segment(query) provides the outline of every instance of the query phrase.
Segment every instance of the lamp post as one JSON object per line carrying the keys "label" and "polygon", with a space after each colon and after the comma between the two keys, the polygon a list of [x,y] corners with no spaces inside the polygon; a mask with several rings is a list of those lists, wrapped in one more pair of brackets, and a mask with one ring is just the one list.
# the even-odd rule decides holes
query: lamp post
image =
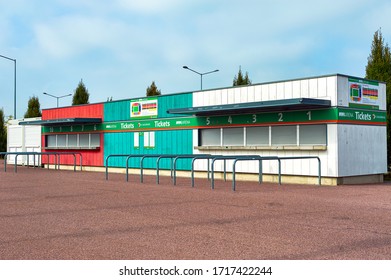
{"label": "lamp post", "polygon": [[195,73],[200,75],[201,79],[201,91],[202,89],[202,81],[203,75],[206,75],[212,73],[220,71],[218,69],[211,71],[203,73],[198,72],[192,69],[187,66],[183,66],[183,68],[191,71]]}
{"label": "lamp post", "polygon": [[61,96],[57,96],[49,94],[45,92],[43,92],[43,94],[53,97],[57,99],[57,109],[59,106],[59,99],[62,98],[73,95],[71,94],[69,94]]}
{"label": "lamp post", "polygon": [[14,62],[14,119],[16,119],[16,59],[12,59],[12,58],[6,56],[0,55],[0,57],[2,57],[3,58]]}

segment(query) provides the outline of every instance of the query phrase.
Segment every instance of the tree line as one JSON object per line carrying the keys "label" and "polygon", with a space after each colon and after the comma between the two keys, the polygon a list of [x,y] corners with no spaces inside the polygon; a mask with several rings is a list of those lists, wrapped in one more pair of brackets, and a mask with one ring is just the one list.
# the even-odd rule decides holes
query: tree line
{"label": "tree line", "polygon": [[[81,80],[78,85],[74,92],[72,100],[72,106],[75,105],[88,104],[89,102],[89,95],[90,97],[88,90],[83,82],[83,80]],[[42,115],[41,111],[40,106],[39,98],[35,96],[31,97],[30,97],[28,101],[28,105],[26,113],[24,114],[24,118],[28,118],[41,117]]]}
{"label": "tree line", "polygon": [[391,110],[391,56],[390,49],[387,43],[385,43],[381,30],[377,30],[374,35],[371,47],[371,52],[368,58],[368,62],[366,68],[366,78],[368,79],[382,81],[386,83],[386,107],[387,129],[387,166],[391,166],[391,131],[390,133],[391,125],[391,116],[390,118]]}
{"label": "tree line", "polygon": [[[72,102],[72,106],[74,105],[89,104],[89,98],[90,94],[89,94],[88,90],[82,80],[81,80],[78,85],[74,92]],[[42,115],[40,107],[39,97],[33,96],[28,99],[28,105],[26,113],[24,114],[24,118],[28,118],[41,117]],[[246,72],[244,76],[241,70],[241,67],[239,67],[239,71],[237,75],[235,75],[233,82],[233,86],[248,85],[252,84],[248,76],[248,72]],[[161,90],[158,89],[154,80],[151,84],[146,90],[146,96],[156,96],[161,95]],[[112,100],[112,96],[106,100],[110,103]]]}

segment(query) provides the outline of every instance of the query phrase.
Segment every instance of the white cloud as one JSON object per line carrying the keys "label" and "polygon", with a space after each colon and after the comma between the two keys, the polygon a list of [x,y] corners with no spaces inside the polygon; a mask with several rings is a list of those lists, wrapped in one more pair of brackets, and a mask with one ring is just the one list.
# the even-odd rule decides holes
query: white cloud
{"label": "white cloud", "polygon": [[89,49],[102,48],[114,49],[119,48],[119,44],[123,42],[123,37],[130,28],[120,23],[108,21],[104,19],[79,16],[70,16],[48,22],[36,24],[35,28],[34,28],[39,46],[50,55],[56,57],[64,58],[79,54]]}

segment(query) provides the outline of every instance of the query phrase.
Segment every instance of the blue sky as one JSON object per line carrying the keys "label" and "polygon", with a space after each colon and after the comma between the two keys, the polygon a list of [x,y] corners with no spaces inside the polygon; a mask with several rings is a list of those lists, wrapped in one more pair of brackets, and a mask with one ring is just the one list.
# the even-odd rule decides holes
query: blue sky
{"label": "blue sky", "polygon": [[[184,64],[199,72],[206,72],[216,69],[221,71],[203,76],[203,89],[231,86],[240,65],[254,83],[339,73],[363,77],[374,32],[381,28],[386,43],[391,43],[391,0],[370,0],[310,1],[250,0],[235,1],[225,0],[165,0],[113,0],[109,1],[97,0],[16,0],[10,1],[0,0],[0,54],[17,60],[17,117],[23,117],[30,96],[38,96],[43,109],[56,107],[56,99],[42,94],[44,92],[59,96],[74,92],[81,78],[90,92],[90,103],[106,101],[109,96],[115,100],[145,96],[146,88],[154,81],[163,94],[194,91],[200,89],[200,76],[182,68]],[[13,92],[14,62],[0,58],[0,108],[4,109],[6,115],[13,115]],[[71,106],[71,97],[60,98],[60,106]]]}

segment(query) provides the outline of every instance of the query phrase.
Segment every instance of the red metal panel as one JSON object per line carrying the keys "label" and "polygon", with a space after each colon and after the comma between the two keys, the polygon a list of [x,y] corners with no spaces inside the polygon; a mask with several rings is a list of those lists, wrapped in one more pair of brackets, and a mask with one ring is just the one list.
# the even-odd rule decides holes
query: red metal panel
{"label": "red metal panel", "polygon": [[[58,119],[67,118],[101,118],[103,121],[103,103],[99,104],[91,104],[59,108],[47,109],[42,109],[42,120]],[[45,152],[57,151],[60,152],[78,152],[82,153],[83,161],[83,165],[90,166],[103,166],[103,157],[104,148],[103,138],[103,132],[100,136],[100,142],[101,144],[100,149],[96,150],[53,150],[41,149]],[[62,155],[61,158],[61,164],[73,165],[74,159],[72,155]],[[49,156],[49,163],[54,164],[55,159],[52,155],[50,158]],[[42,163],[47,164],[48,160],[45,155],[42,159]],[[45,147],[45,134],[42,137],[42,147]],[[77,164],[79,164],[79,156],[77,156]]]}
{"label": "red metal panel", "polygon": [[99,118],[103,119],[103,103],[98,104],[91,104],[76,106],[48,109],[42,109],[42,120],[56,119],[67,118]]}
{"label": "red metal panel", "polygon": [[[82,162],[83,166],[104,166],[103,159],[104,151],[103,146],[104,148],[104,139],[103,132],[100,136],[100,141],[101,145],[100,149],[96,150],[78,150],[80,149],[74,150],[68,149],[64,150],[58,149],[53,150],[49,149],[42,148],[43,152],[74,152],[82,154]],[[66,165],[74,165],[74,159],[73,155],[63,155],[59,158],[61,158],[61,164]],[[48,157],[43,155],[42,159],[42,163],[45,164],[49,163],[54,165],[55,161],[55,157],[53,156]],[[76,155],[76,160],[78,166],[80,164],[79,155]],[[45,136],[42,136],[43,147],[45,147]]]}

